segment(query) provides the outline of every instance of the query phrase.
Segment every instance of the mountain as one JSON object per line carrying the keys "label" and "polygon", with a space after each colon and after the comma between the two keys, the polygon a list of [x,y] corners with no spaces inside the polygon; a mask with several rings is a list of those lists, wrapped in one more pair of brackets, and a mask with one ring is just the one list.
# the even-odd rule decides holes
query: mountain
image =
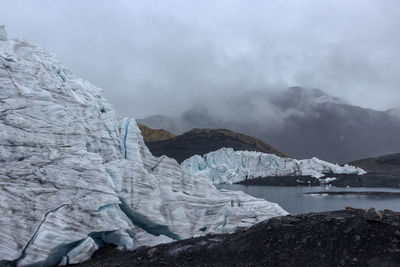
{"label": "mountain", "polygon": [[396,118],[400,121],[400,108],[393,108],[386,111],[386,113],[387,113],[391,116],[392,116]]}
{"label": "mountain", "polygon": [[320,90],[297,87],[292,87],[285,90],[274,92],[254,91],[222,99],[215,105],[204,103],[198,104],[178,117],[172,118],[158,116],[157,121],[146,118],[141,120],[144,124],[157,128],[159,123],[165,122],[163,129],[180,132],[192,128],[223,128],[253,136],[267,142],[280,151],[288,154],[295,158],[306,158],[317,157],[327,161],[343,163],[362,158],[383,154],[395,153],[400,151],[400,120],[396,109],[385,111],[379,111],[352,105],[339,98],[333,97]]}
{"label": "mountain", "polygon": [[276,204],[251,197],[241,192],[218,190],[204,177],[191,175],[183,171],[175,160],[165,157],[155,158],[146,147],[135,120],[117,117],[111,106],[103,97],[99,88],[76,76],[59,62],[54,55],[23,40],[8,40],[4,26],[0,26],[0,233],[0,266],[53,266],[79,263],[89,258],[99,247],[108,246],[131,250],[141,246],[147,246],[210,233],[234,232],[271,217],[288,214]]}
{"label": "mountain", "polygon": [[380,212],[373,209],[363,210],[350,208],[345,210],[317,213],[312,213],[274,218],[256,225],[245,231],[228,235],[208,236],[179,241],[169,244],[164,244],[153,247],[144,247],[131,252],[121,252],[112,249],[100,251],[85,266],[110,266],[115,265],[126,267],[134,265],[143,266],[258,266],[278,266],[282,267],[303,266],[385,266],[389,267],[400,266],[400,257],[398,252],[400,248],[400,213],[387,210]]}
{"label": "mountain", "polygon": [[146,142],[147,146],[153,155],[158,156],[166,155],[177,160],[179,163],[189,158],[194,155],[203,155],[221,148],[226,147],[232,148],[235,150],[241,150],[256,151],[273,154],[283,157],[287,157],[287,155],[276,150],[276,149],[264,142],[255,138],[246,135],[223,129],[193,129],[175,137],[164,140]]}
{"label": "mountain", "polygon": [[175,135],[163,129],[153,129],[142,124],[139,123],[137,124],[141,132],[141,134],[145,142],[160,141],[168,139],[175,137]]}

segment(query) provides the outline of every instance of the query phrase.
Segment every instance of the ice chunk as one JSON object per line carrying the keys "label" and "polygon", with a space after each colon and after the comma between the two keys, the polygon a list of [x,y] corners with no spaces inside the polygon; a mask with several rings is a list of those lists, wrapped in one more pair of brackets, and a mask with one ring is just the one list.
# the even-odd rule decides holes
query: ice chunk
{"label": "ice chunk", "polygon": [[90,237],[88,237],[84,240],[83,240],[81,244],[72,250],[67,254],[68,262],[70,264],[78,264],[86,260],[90,259],[94,252],[99,248],[95,241]]}
{"label": "ice chunk", "polygon": [[324,179],[319,179],[320,183],[323,184],[328,184],[333,181],[337,180],[337,178],[333,177],[328,177]]}

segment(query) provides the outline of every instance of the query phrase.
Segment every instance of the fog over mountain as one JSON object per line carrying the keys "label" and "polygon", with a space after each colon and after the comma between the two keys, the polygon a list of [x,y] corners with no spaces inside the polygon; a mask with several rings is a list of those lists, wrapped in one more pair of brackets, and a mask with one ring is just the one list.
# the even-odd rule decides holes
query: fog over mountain
{"label": "fog over mountain", "polygon": [[197,105],[177,117],[151,116],[139,121],[153,128],[161,128],[178,133],[193,128],[203,127],[208,128],[224,128],[244,133],[259,138],[292,157],[297,158],[308,158],[316,156],[324,160],[343,163],[353,160],[400,151],[400,118],[396,110],[380,111],[351,105],[344,100],[331,96],[320,90],[297,87],[292,87],[278,93],[271,94],[259,91],[248,92],[221,102],[217,105]]}
{"label": "fog over mountain", "polygon": [[[400,54],[399,49],[400,6],[397,0],[358,0],[346,1],[328,0],[324,1],[312,0],[293,1],[285,0],[263,1],[187,1],[179,0],[161,1],[49,0],[3,0],[1,4],[0,13],[1,23],[6,25],[12,37],[23,37],[54,52],[75,72],[103,88],[106,96],[121,114],[138,118],[154,114],[175,115],[182,113],[197,104],[210,106],[229,97],[253,91],[260,91],[264,94],[272,95],[290,86],[300,86],[308,88],[320,88],[333,96],[339,97],[355,105],[382,110],[400,106]],[[271,114],[270,107],[257,105],[260,112],[273,118],[288,114]],[[277,126],[282,123],[278,119]]]}
{"label": "fog over mountain", "polygon": [[[106,96],[121,115],[140,118],[162,113],[156,125],[176,133],[192,127],[226,128],[258,137],[294,157],[319,156],[326,160],[345,161],[399,150],[398,127],[393,118],[400,117],[400,38],[398,32],[400,25],[400,6],[397,0],[384,0],[323,1],[313,0],[292,1],[286,0],[262,1],[192,1],[174,0],[168,1],[42,0],[6,0],[1,3],[0,14],[1,24],[6,24],[12,36],[24,37],[54,52],[76,73],[103,88]],[[305,88],[321,88],[323,92],[316,90],[287,92],[287,88],[294,86]],[[171,121],[165,120],[164,116],[175,118]]]}

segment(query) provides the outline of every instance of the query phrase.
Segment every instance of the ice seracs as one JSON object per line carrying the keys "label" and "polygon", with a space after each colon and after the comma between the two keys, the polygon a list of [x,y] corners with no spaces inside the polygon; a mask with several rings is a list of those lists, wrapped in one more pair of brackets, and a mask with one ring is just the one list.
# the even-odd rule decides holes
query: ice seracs
{"label": "ice seracs", "polygon": [[0,41],[6,41],[8,40],[7,35],[7,31],[6,33],[5,27],[4,25],[0,25]]}
{"label": "ice seracs", "polygon": [[177,239],[209,233],[231,232],[272,217],[287,214],[283,209],[276,204],[249,196],[241,192],[219,191],[203,176],[195,176],[182,170],[175,160],[166,157],[154,158],[144,144],[140,131],[133,119],[118,118],[109,104],[102,96],[100,89],[74,75],[50,53],[24,41],[8,39],[4,27],[0,27],[0,230],[0,265],[37,266],[53,266],[59,264],[78,263],[89,258],[96,249],[107,244],[123,249],[133,249],[142,245],[152,245]]}
{"label": "ice seracs", "polygon": [[240,182],[244,180],[261,177],[280,176],[309,176],[317,178],[321,178],[328,174],[351,174],[362,175],[367,173],[360,168],[347,165],[341,166],[323,161],[317,158],[299,160],[279,157],[273,154],[268,154],[259,152],[243,151],[235,151],[230,148],[223,148],[216,151],[208,153],[203,156],[195,155],[181,163],[182,169],[196,175],[202,174],[209,178],[215,184],[230,184]]}

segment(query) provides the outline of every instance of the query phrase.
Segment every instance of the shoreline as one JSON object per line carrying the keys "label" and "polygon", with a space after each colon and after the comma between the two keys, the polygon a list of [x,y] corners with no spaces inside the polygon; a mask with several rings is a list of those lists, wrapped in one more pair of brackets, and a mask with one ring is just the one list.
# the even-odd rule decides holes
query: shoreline
{"label": "shoreline", "polygon": [[337,187],[367,187],[372,188],[376,187],[383,188],[400,188],[400,176],[395,173],[369,173],[362,175],[334,174],[329,173],[322,177],[322,180],[332,176],[337,179],[326,183],[314,177],[308,176],[281,176],[259,177],[248,179],[234,184],[261,186],[312,186],[331,185]]}
{"label": "shoreline", "polygon": [[321,191],[317,192],[307,192],[303,194],[310,195],[314,194],[321,195],[356,195],[375,196],[379,196],[396,197],[400,197],[400,192],[396,192],[378,191]]}

